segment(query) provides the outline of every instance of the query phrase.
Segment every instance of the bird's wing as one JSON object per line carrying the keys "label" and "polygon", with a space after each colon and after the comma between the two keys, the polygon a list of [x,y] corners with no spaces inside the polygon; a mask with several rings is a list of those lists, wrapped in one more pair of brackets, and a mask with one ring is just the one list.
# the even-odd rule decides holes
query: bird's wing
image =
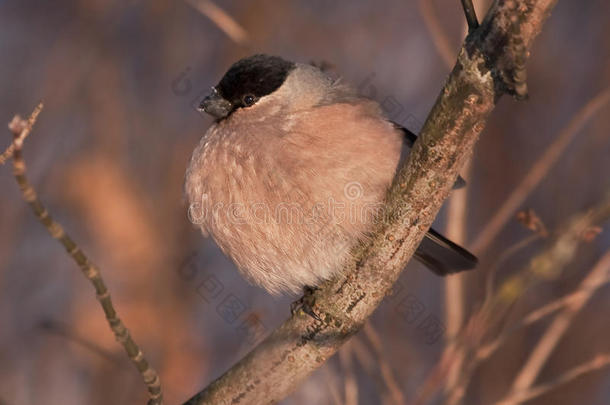
{"label": "bird's wing", "polygon": [[476,268],[478,260],[474,255],[462,247],[456,244],[434,230],[430,228],[415,253],[415,257],[436,274],[442,276]]}
{"label": "bird's wing", "polygon": [[410,147],[412,147],[417,139],[417,135],[416,135],[406,128],[397,123],[393,121],[391,121],[392,124],[395,128],[403,133]]}

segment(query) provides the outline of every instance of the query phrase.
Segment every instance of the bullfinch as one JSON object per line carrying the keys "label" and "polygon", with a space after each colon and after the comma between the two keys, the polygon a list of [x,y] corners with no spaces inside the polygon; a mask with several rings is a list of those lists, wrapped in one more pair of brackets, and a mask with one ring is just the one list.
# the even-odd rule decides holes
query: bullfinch
{"label": "bullfinch", "polygon": [[[314,287],[340,272],[354,245],[368,238],[377,221],[384,221],[384,200],[388,189],[401,163],[408,155],[417,136],[387,118],[378,103],[361,95],[352,86],[330,76],[316,66],[291,62],[275,56],[259,54],[239,60],[232,65],[207,97],[202,100],[199,108],[216,119],[193,152],[185,177],[185,192],[189,205],[189,218],[200,227],[204,234],[211,236],[247,279],[272,293],[296,292],[305,287]],[[474,268],[478,260],[470,253],[430,228],[414,256],[437,274],[444,275]]]}

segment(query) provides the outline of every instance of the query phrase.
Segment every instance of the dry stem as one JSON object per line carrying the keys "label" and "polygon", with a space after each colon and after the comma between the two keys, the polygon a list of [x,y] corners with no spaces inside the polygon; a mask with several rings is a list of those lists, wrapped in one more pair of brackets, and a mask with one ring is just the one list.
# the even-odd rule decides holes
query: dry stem
{"label": "dry stem", "polygon": [[472,249],[478,253],[485,250],[531,193],[546,176],[559,159],[570,143],[586,123],[610,101],[610,89],[606,89],[594,97],[577,112],[565,128],[559,133],[557,137],[537,160],[523,179],[501,206],[496,213],[479,234],[472,244]]}
{"label": "dry stem", "polygon": [[53,219],[38,197],[36,191],[26,178],[26,165],[22,155],[23,141],[31,131],[38,115],[44,106],[41,102],[33,112],[27,121],[22,120],[18,115],[9,123],[9,129],[14,133],[14,140],[12,144],[13,172],[22,194],[23,199],[29,204],[38,220],[44,225],[49,234],[63,245],[67,252],[80,268],[85,276],[91,283],[95,289],[97,298],[103,310],[110,327],[119,343],[123,346],[128,356],[140,373],[147,387],[150,400],[149,405],[162,405],[162,394],[159,376],[146,360],[142,351],[132,338],[129,332],[118,315],[112,303],[110,294],[98,268],[86,257],[84,253],[64,230],[62,226]]}

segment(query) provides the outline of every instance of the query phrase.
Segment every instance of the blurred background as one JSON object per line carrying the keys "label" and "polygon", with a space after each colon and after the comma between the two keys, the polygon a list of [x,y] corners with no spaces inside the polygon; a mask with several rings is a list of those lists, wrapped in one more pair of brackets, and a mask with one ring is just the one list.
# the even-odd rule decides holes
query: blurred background
{"label": "blurred background", "polygon": [[[459,0],[318,1],[99,1],[45,2],[2,0],[0,4],[0,122],[8,123],[15,114],[28,115],[41,99],[46,105],[24,149],[30,179],[51,212],[101,269],[122,318],[160,375],[167,404],[182,403],[232,365],[288,316],[291,297],[275,298],[242,280],[232,263],[188,221],[181,189],[190,153],[212,121],[193,108],[234,60],[260,51],[302,62],[325,62],[365,94],[378,100],[391,118],[418,132],[448,75],[465,34],[465,23]],[[490,404],[504,399],[517,389],[552,384],[552,389],[530,400],[531,404],[610,404],[610,368],[606,367],[610,348],[609,227],[600,224],[574,243],[574,254],[554,267],[553,275],[513,289],[494,322],[477,322],[493,273],[497,292],[532,268],[533,258],[543,256],[573,217],[600,203],[610,188],[610,52],[609,1],[560,1],[534,45],[528,65],[529,101],[520,103],[506,96],[501,100],[477,144],[470,169],[464,171],[469,187],[454,194],[435,224],[481,256],[478,270],[443,281],[414,261],[405,269],[392,296],[387,298],[364,329],[281,404]],[[110,331],[90,285],[58,243],[50,238],[22,200],[8,164],[0,168],[0,405],[51,404],[130,404],[146,402],[145,386]],[[493,353],[474,363],[475,350],[499,336],[509,336]],[[524,328],[515,327],[530,313],[551,304],[555,310]],[[574,309],[560,299],[586,285],[587,299]],[[534,232],[516,220],[517,212],[528,209],[536,214],[520,215]],[[474,1],[481,20],[490,3]],[[601,274],[595,289],[582,281]],[[484,338],[476,334],[476,325],[487,325]],[[11,134],[6,130],[0,149],[10,144]]]}

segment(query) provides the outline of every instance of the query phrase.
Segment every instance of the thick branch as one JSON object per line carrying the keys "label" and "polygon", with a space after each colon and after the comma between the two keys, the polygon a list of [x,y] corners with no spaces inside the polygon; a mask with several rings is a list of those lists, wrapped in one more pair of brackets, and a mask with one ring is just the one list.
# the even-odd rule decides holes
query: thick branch
{"label": "thick branch", "polygon": [[267,404],[279,401],[295,389],[307,375],[320,366],[351,336],[356,333],[385,297],[416,249],[450,191],[459,170],[468,157],[496,102],[503,93],[522,95],[525,88],[523,68],[527,51],[553,6],[557,0],[509,0],[496,2],[480,27],[469,35],[462,48],[455,66],[432,110],[405,166],[401,168],[387,196],[386,216],[375,231],[371,242],[355,249],[353,259],[346,266],[343,277],[327,282],[315,294],[315,310],[322,320],[317,321],[306,315],[292,316],[252,351],[223,375],[191,399],[187,404]]}

